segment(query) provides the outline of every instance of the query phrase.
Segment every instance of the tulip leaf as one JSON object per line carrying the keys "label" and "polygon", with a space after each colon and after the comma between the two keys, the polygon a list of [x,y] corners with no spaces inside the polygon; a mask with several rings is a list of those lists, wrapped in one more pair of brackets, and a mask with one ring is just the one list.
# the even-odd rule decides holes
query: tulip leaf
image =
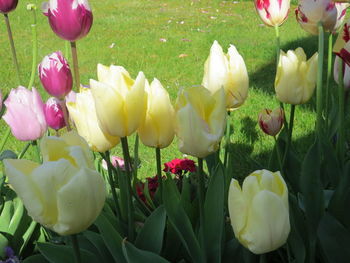
{"label": "tulip leaf", "polygon": [[5,159],[17,159],[17,154],[10,150],[7,150],[3,151],[0,155],[0,161],[1,161]]}
{"label": "tulip leaf", "polygon": [[12,217],[14,213],[14,203],[13,201],[16,197],[15,193],[11,190],[8,190],[6,193],[4,205],[0,215],[1,220],[0,221],[0,231],[7,232],[8,232],[10,222]]}
{"label": "tulip leaf", "polygon": [[303,162],[302,167],[302,171],[300,179],[300,188],[303,195],[303,199],[305,207],[305,212],[308,225],[308,229],[310,237],[310,242],[315,242],[316,234],[319,222],[324,212],[324,198],[323,187],[321,183],[320,174],[321,174],[320,167],[321,165],[320,146],[317,140],[310,148],[307,153]]}
{"label": "tulip leaf", "polygon": [[22,202],[19,198],[15,198],[13,202],[14,202],[15,210],[13,215],[9,223],[8,229],[8,233],[14,235],[14,234],[18,228],[22,219],[24,215],[24,206]]}
{"label": "tulip leaf", "polygon": [[[58,245],[45,242],[47,243],[38,243],[37,245],[39,250],[44,257],[51,263],[75,263],[73,248],[69,246],[63,245]],[[82,262],[87,263],[98,263],[100,262],[94,254],[86,250],[82,249],[80,249],[81,258]]]}
{"label": "tulip leaf", "polygon": [[39,254],[35,255],[33,255],[29,257],[28,257],[22,261],[20,262],[25,263],[49,263],[43,255]]}
{"label": "tulip leaf", "polygon": [[323,141],[322,144],[324,153],[327,153],[327,158],[325,158],[325,165],[324,169],[322,169],[324,172],[324,181],[327,180],[327,183],[324,183],[324,185],[327,185],[329,180],[334,187],[337,185],[341,175],[341,166],[338,161],[334,148],[329,141]]}
{"label": "tulip leaf", "polygon": [[103,240],[109,251],[112,255],[114,259],[115,262],[121,263],[126,262],[126,261],[123,255],[122,248],[122,238],[120,235],[110,223],[106,217],[105,217],[102,212],[96,220],[95,223],[101,235]]}
{"label": "tulip leaf", "polygon": [[89,230],[85,231],[84,230],[83,234],[93,245],[97,250],[100,256],[101,262],[111,262],[113,261],[112,256],[104,242],[102,238],[99,234],[92,231],[87,231]]}
{"label": "tulip leaf", "polygon": [[9,242],[7,238],[1,233],[0,234],[0,258],[4,258],[5,254],[5,249],[8,245]]}
{"label": "tulip leaf", "polygon": [[[161,251],[163,243],[165,225],[166,221],[166,214],[164,206],[160,206],[148,217],[136,240],[135,244],[138,248],[149,251],[159,254]],[[152,240],[152,242],[149,241]]]}
{"label": "tulip leaf", "polygon": [[225,181],[224,173],[222,165],[218,165],[214,171],[215,171],[210,178],[208,188],[204,205],[204,235],[205,245],[207,257],[208,262],[221,262],[222,247],[221,247],[224,223],[224,179]]}
{"label": "tulip leaf", "polygon": [[329,213],[325,213],[325,214],[321,220],[318,230],[318,234],[321,246],[325,256],[329,262],[346,263],[350,262],[350,251],[348,246],[350,243],[350,231],[347,229]]}
{"label": "tulip leaf", "polygon": [[171,179],[164,180],[163,199],[164,205],[169,219],[171,223],[182,242],[186,250],[192,259],[193,262],[204,262],[204,255],[202,255],[200,247],[198,242],[196,238],[190,221],[185,211],[181,205],[178,191],[175,184]]}
{"label": "tulip leaf", "polygon": [[154,253],[136,248],[134,245],[126,241],[123,241],[122,246],[123,252],[126,259],[128,263],[140,263],[144,262],[161,263],[170,263],[170,262],[158,255]]}

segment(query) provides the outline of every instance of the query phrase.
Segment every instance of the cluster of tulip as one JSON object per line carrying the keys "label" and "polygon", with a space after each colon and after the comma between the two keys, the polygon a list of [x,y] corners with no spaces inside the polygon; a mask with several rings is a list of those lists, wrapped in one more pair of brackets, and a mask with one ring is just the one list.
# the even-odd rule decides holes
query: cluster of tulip
{"label": "cluster of tulip", "polygon": [[[33,87],[31,91],[21,86],[12,90],[4,103],[6,110],[3,118],[16,138],[23,141],[32,141],[40,139],[41,164],[26,160],[4,159],[5,172],[11,186],[22,200],[30,216],[37,222],[63,236],[80,233],[93,224],[105,205],[106,193],[110,191],[115,202],[114,214],[120,222],[120,235],[127,236],[130,242],[134,242],[135,226],[134,218],[137,196],[133,198],[135,191],[147,207],[147,193],[153,200],[159,191],[159,207],[153,213],[160,213],[164,206],[173,228],[194,262],[220,262],[225,231],[216,235],[209,228],[224,229],[224,205],[226,201],[230,222],[236,239],[245,247],[255,254],[263,254],[277,249],[285,244],[291,230],[288,195],[286,160],[288,156],[293,125],[294,107],[310,100],[316,87],[319,57],[318,52],[308,59],[302,48],[285,52],[278,50],[277,70],[274,84],[277,98],[281,103],[292,105],[291,118],[287,128],[289,137],[283,160],[279,160],[280,171],[257,170],[245,178],[241,187],[237,179],[232,179],[225,164],[217,159],[212,170],[207,159],[210,178],[206,191],[204,183],[203,159],[218,152],[227,122],[227,114],[243,105],[248,95],[249,80],[245,62],[234,46],[230,45],[226,55],[218,42],[214,41],[205,64],[202,85],[180,89],[174,107],[167,91],[156,78],[150,84],[141,71],[134,80],[123,66],[97,66],[97,80],[91,79],[88,86],[81,86],[78,75],[77,58],[74,59],[75,81],[80,91],[72,92],[73,78],[67,61],[59,51],[46,56],[38,66],[39,76],[43,87],[52,97],[44,104],[37,90]],[[58,36],[72,43],[72,50],[75,50],[75,41],[87,35],[92,25],[93,17],[87,0],[51,0],[42,6],[52,29]],[[297,19],[303,29],[313,34],[321,34],[320,30],[335,32],[343,21],[347,4],[334,3],[329,0],[300,0],[296,13]],[[157,157],[158,178],[149,179],[148,184],[130,185],[136,179],[131,174],[132,165],[129,157],[127,137],[137,132],[142,144],[156,149]],[[176,201],[180,194],[172,189],[170,172],[176,176],[191,177],[185,173],[198,174],[197,195],[199,215],[198,240],[190,236],[194,232],[183,208],[185,201]],[[255,0],[256,9],[265,24],[278,28],[287,18],[290,5],[288,0]],[[339,62],[349,63],[349,27],[345,24],[343,36],[338,39],[334,51],[338,55],[335,61],[334,72],[336,81],[344,82],[344,87],[350,88],[350,67]],[[276,137],[286,122],[283,107],[273,110],[265,109],[259,114],[258,123],[264,133],[275,137],[277,150],[279,146]],[[172,142],[176,134],[181,152],[198,158],[198,169],[191,160],[177,160],[164,164],[168,179],[163,178],[160,168],[160,149],[168,147]],[[95,168],[93,155],[90,150],[101,153],[104,158],[109,177],[107,185]],[[0,11],[5,14],[17,7],[17,1],[0,0]],[[115,158],[110,160],[109,151],[121,142],[125,160]],[[211,245],[205,238],[211,235],[220,244],[217,249],[206,249],[199,253],[195,252]],[[58,137],[44,135],[49,127],[57,131],[66,127],[68,132]],[[122,244],[119,240],[117,259],[127,257],[128,249],[123,241],[123,251],[119,249]],[[220,210],[219,221],[215,220],[206,209],[217,206]],[[145,252],[149,259],[160,259],[155,255]],[[221,178],[220,170],[223,165],[226,174]],[[78,132],[71,131],[70,122]],[[305,196],[306,210],[310,209]],[[218,224],[208,227],[210,221]],[[224,180],[232,182],[225,186]],[[2,96],[0,92],[0,101],[2,106]]]}

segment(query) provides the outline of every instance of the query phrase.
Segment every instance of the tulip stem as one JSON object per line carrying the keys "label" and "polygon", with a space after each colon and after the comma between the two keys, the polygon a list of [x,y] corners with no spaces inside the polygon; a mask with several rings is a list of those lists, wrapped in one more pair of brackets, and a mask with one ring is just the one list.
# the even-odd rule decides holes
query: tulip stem
{"label": "tulip stem", "polygon": [[41,158],[40,151],[37,140],[33,140],[32,143],[33,147],[34,145],[35,150],[36,158],[39,163],[41,163]]}
{"label": "tulip stem", "polygon": [[80,88],[80,80],[79,69],[78,60],[76,44],[75,40],[70,42],[71,46],[72,56],[73,61],[74,75],[75,81],[75,85],[78,92]]}
{"label": "tulip stem", "polygon": [[333,34],[331,33],[329,33],[328,44],[328,52],[327,71],[327,75],[326,88],[325,93],[326,91],[325,99],[326,107],[325,105],[326,112],[326,116],[328,116],[329,111],[328,106],[329,108],[329,85],[331,77],[332,63],[332,58],[333,40]]}
{"label": "tulip stem", "polygon": [[70,42],[68,41],[64,41],[65,43],[65,57],[67,60],[68,62],[69,60],[69,54]]}
{"label": "tulip stem", "polygon": [[11,132],[10,126],[8,126],[6,130],[0,145],[0,153],[1,153],[6,143]]}
{"label": "tulip stem", "polygon": [[316,130],[318,137],[318,139],[321,139],[321,136],[323,124],[323,119],[322,115],[323,107],[323,97],[322,76],[323,70],[324,48],[324,29],[322,23],[323,22],[318,22],[319,37],[318,50],[318,62],[317,83],[317,102],[316,109],[317,113]]}
{"label": "tulip stem", "polygon": [[162,177],[161,162],[161,153],[160,148],[157,147],[156,150],[156,155],[157,171],[158,181],[159,185],[160,197],[160,203],[162,203],[163,187]]}
{"label": "tulip stem", "polygon": [[290,117],[288,130],[287,145],[284,154],[282,164],[284,166],[288,155],[291,147],[292,139],[292,134],[294,123],[295,107],[296,107],[295,105],[291,105],[291,108]]}
{"label": "tulip stem", "polygon": [[278,66],[280,53],[280,42],[279,27],[280,26],[276,25],[273,27],[275,28],[276,44],[276,67]]}
{"label": "tulip stem", "polygon": [[345,96],[344,92],[343,73],[343,67],[344,67],[342,58],[339,60],[338,87],[338,97],[339,103],[338,101],[339,109],[339,130],[338,134],[339,136],[337,142],[337,148],[340,161],[340,164],[343,165],[344,161],[344,157],[345,133]]}
{"label": "tulip stem", "polygon": [[224,161],[224,166],[227,171],[228,155],[229,148],[231,127],[230,122],[230,111],[228,111],[227,114],[226,132],[225,137],[225,144]]}
{"label": "tulip stem", "polygon": [[273,136],[273,137],[275,141],[275,145],[277,153],[278,162],[280,167],[280,171],[283,175],[284,174],[283,169],[283,167],[281,157],[280,151],[278,143],[276,136]]}
{"label": "tulip stem", "polygon": [[[127,177],[122,179],[122,181],[127,184],[123,186],[126,188],[122,191],[125,191],[126,195],[127,207],[128,227],[128,237],[130,241],[134,241],[134,228],[133,230],[134,224],[134,218],[133,209],[132,198],[131,193],[132,195],[131,180],[131,172],[130,170],[131,166],[131,162],[128,145],[127,137],[122,137],[121,139],[123,154],[125,162],[125,169]],[[128,180],[123,180],[126,179]],[[122,186],[121,189],[122,190]]]}
{"label": "tulip stem", "polygon": [[198,183],[199,203],[200,223],[200,228],[201,232],[200,234],[202,242],[204,242],[204,193],[205,189],[204,180],[203,161],[203,158],[198,158]]}
{"label": "tulip stem", "polygon": [[71,131],[72,130],[69,122],[68,111],[67,112],[66,101],[64,97],[63,99],[59,101],[63,114],[64,120],[66,125],[67,131]]}
{"label": "tulip stem", "polygon": [[37,64],[38,46],[37,36],[36,23],[37,23],[36,18],[36,8],[34,7],[29,10],[32,11],[33,17],[33,21],[31,25],[32,37],[32,46],[33,44],[32,51],[32,65],[30,79],[28,85],[28,87],[29,89],[33,87],[34,81],[36,75],[37,69]]}
{"label": "tulip stem", "polygon": [[260,257],[259,263],[266,263],[267,262],[266,258],[266,254],[261,254]]}
{"label": "tulip stem", "polygon": [[21,159],[27,151],[31,144],[31,142],[27,143],[26,145],[18,156],[18,157],[16,158]]}
{"label": "tulip stem", "polygon": [[76,263],[80,263],[82,262],[81,260],[81,256],[79,247],[79,243],[77,237],[77,235],[73,234],[75,235],[71,235],[72,244],[73,248],[75,261]]}
{"label": "tulip stem", "polygon": [[19,85],[21,84],[20,75],[19,66],[16,53],[13,37],[12,31],[11,29],[10,22],[8,16],[8,14],[4,14],[4,17],[7,29],[8,35],[9,40],[11,48],[13,62],[15,67],[18,84]]}
{"label": "tulip stem", "polygon": [[101,153],[102,158],[106,161],[107,167],[108,172],[109,182],[111,189],[112,194],[115,204],[115,206],[117,218],[120,218],[121,213],[120,211],[118,199],[117,195],[116,190],[115,182],[113,176],[113,166],[110,160],[110,155],[109,151],[107,151],[103,154]]}

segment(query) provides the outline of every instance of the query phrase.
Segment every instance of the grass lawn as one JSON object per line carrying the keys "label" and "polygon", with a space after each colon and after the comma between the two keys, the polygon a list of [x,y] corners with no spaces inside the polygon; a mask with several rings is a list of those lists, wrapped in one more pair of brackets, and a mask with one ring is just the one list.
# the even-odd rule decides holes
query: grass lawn
{"label": "grass lawn", "polygon": [[[82,84],[88,84],[90,78],[96,79],[96,63],[123,65],[134,78],[142,70],[150,81],[156,76],[167,89],[174,101],[179,88],[200,84],[203,76],[203,66],[214,40],[218,40],[225,52],[230,44],[234,44],[246,62],[250,79],[249,97],[241,108],[231,114],[234,132],[231,138],[235,152],[234,165],[234,176],[245,176],[257,168],[266,167],[274,140],[261,132],[257,124],[258,113],[264,108],[276,108],[279,104],[274,95],[275,61],[275,29],[264,26],[256,13],[253,2],[249,1],[151,0],[108,0],[104,1],[90,0],[94,16],[94,23],[91,31],[87,37],[77,43]],[[9,14],[20,64],[22,82],[25,87],[29,80],[31,64],[31,15],[25,8],[29,2],[21,0],[16,10]],[[300,46],[304,48],[309,58],[317,49],[317,39],[304,32],[297,23],[294,14],[295,6],[291,6],[290,16],[285,24],[280,28],[282,50],[294,49]],[[304,154],[312,138],[310,134],[315,125],[314,100],[307,104],[297,107],[293,137],[296,150]],[[0,26],[0,75],[2,82],[0,87],[4,94],[16,87],[16,76],[14,71],[4,22]],[[38,64],[45,55],[57,50],[65,51],[65,43],[52,32],[46,17],[38,13],[38,29],[39,49]],[[141,165],[140,176],[148,176],[155,174],[155,159],[153,149],[140,146]],[[177,144],[175,140],[170,147],[162,151],[163,161],[169,161],[174,158],[181,158],[182,154],[177,149]],[[25,143],[16,141],[12,136],[5,147],[18,152],[24,147]],[[35,84],[46,100],[47,96],[36,76]],[[3,135],[6,128],[5,122],[0,120],[0,134]],[[30,149],[24,158],[31,158],[34,149]],[[122,153],[119,144],[115,150],[118,154]],[[41,6],[41,1],[36,1],[37,6]],[[132,146],[133,137],[129,142]]]}

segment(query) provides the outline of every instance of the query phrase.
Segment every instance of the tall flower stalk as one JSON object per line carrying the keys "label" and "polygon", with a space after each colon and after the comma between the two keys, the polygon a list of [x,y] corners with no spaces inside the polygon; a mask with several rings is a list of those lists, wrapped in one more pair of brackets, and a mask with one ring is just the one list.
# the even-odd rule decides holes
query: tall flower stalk
{"label": "tall flower stalk", "polygon": [[30,4],[27,6],[27,10],[31,11],[33,16],[32,19],[31,29],[32,33],[32,63],[31,74],[28,86],[28,88],[31,88],[33,86],[37,68],[37,62],[38,46],[37,35],[36,22],[37,24],[36,17],[36,7],[34,4]]}

